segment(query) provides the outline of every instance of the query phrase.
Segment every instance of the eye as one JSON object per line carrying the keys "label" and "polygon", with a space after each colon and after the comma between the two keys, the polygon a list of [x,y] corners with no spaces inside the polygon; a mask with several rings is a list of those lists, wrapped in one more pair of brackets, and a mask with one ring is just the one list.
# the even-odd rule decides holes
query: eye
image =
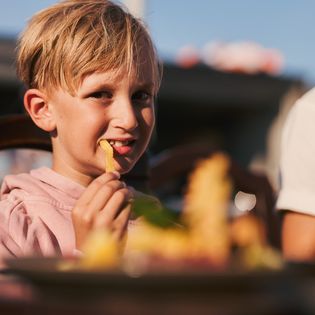
{"label": "eye", "polygon": [[88,96],[91,98],[98,99],[111,99],[113,95],[112,94],[111,92],[107,91],[97,91],[92,93]]}
{"label": "eye", "polygon": [[152,99],[152,97],[151,93],[144,91],[139,91],[135,92],[132,96],[132,99],[137,102],[148,103],[150,103]]}

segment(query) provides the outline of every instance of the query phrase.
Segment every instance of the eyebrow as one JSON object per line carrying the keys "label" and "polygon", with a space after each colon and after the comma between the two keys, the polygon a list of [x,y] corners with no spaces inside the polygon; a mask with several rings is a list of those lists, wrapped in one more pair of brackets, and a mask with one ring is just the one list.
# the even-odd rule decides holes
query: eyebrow
{"label": "eyebrow", "polygon": [[104,83],[98,82],[96,83],[88,86],[84,88],[84,89],[80,94],[85,97],[85,96],[89,95],[89,94],[94,92],[98,92],[102,90],[107,90],[111,91],[115,89],[114,83]]}
{"label": "eyebrow", "polygon": [[154,87],[154,83],[152,82],[138,82],[140,83],[136,83],[135,86],[139,88],[146,89],[153,89]]}
{"label": "eyebrow", "polygon": [[[121,81],[117,78],[113,78],[105,81],[96,81],[92,83],[85,87],[81,94],[82,96],[86,96],[90,94],[92,92],[97,92],[101,90],[107,90],[112,91],[116,89],[116,85]],[[146,81],[144,77],[142,80],[137,80],[137,78],[135,78],[131,83],[131,88],[138,89],[142,89],[155,90],[155,85],[153,81],[149,77]]]}
{"label": "eyebrow", "polygon": [[[116,83],[101,83],[101,82],[87,88],[89,89],[88,93],[87,91],[83,94],[87,94],[91,92],[91,91],[108,90],[115,90],[116,88]],[[138,89],[147,89],[152,90],[154,89],[154,85],[153,82],[135,82],[132,86],[131,84],[131,88]]]}
{"label": "eyebrow", "polygon": [[115,85],[117,84],[113,83],[100,83],[102,82],[92,85],[94,86],[89,87],[90,90],[94,90],[107,89],[111,90],[115,89]]}

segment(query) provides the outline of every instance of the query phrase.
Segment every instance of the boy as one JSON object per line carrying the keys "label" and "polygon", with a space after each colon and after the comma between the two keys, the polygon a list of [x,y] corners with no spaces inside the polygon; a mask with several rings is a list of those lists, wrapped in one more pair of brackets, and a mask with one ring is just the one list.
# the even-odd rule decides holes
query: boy
{"label": "boy", "polygon": [[[142,24],[119,6],[107,0],[65,0],[38,13],[32,18],[19,40],[17,62],[18,75],[27,87],[24,99],[25,108],[36,125],[50,134],[53,148],[52,169],[44,168],[33,170],[28,174],[10,175],[5,178],[1,191],[0,214],[0,256],[45,255],[71,255],[81,248],[89,232],[95,228],[106,228],[111,230],[118,239],[126,232],[130,214],[129,199],[134,197],[135,191],[120,181],[120,175],[128,172],[144,152],[150,139],[155,120],[154,99],[159,87],[160,73],[157,55],[150,37]],[[104,173],[104,153],[99,144],[100,140],[108,140],[114,151],[114,172]]]}

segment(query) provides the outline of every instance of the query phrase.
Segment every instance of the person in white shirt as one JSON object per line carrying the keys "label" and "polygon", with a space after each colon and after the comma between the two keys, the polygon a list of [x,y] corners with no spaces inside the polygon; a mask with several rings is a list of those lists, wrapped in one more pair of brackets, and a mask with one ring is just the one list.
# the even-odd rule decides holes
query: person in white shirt
{"label": "person in white shirt", "polygon": [[280,189],[276,206],[277,210],[281,211],[282,217],[282,248],[284,257],[289,260],[304,261],[315,260],[315,87],[305,94],[295,103],[288,116],[283,130],[281,148],[280,171]]}

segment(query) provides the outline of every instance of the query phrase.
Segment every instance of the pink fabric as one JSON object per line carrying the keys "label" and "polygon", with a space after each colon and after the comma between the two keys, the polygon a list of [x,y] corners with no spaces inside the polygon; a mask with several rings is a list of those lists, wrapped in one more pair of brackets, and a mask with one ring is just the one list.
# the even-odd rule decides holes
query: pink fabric
{"label": "pink fabric", "polygon": [[84,187],[60,175],[49,168],[44,167],[32,171],[28,174],[10,175],[5,177],[1,188],[0,215],[0,256],[2,259],[6,257],[16,257],[34,255],[44,256],[61,255],[72,255],[75,250],[75,240],[73,227],[71,217],[71,211],[76,201],[84,191]]}

